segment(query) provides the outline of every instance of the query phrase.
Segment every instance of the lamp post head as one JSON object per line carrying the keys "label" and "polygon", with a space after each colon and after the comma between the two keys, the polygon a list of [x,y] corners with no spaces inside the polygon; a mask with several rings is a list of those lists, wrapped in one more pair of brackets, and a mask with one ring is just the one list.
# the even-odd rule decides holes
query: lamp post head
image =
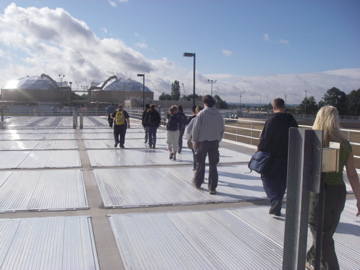
{"label": "lamp post head", "polygon": [[195,55],[195,53],[192,53],[186,52],[182,55],[185,57],[194,57]]}
{"label": "lamp post head", "polygon": [[137,74],[137,76],[141,77],[145,77],[145,74]]}

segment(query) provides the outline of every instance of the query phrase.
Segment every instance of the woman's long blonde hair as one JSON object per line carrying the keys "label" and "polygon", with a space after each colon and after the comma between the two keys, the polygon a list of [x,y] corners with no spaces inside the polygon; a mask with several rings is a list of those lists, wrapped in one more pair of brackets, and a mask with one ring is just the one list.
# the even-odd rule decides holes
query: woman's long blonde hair
{"label": "woman's long blonde hair", "polygon": [[323,130],[323,147],[328,147],[330,141],[335,142],[339,142],[343,145],[346,140],[341,133],[340,128],[340,122],[338,110],[332,106],[323,106],[318,112],[315,120],[313,125],[313,129],[318,130]]}

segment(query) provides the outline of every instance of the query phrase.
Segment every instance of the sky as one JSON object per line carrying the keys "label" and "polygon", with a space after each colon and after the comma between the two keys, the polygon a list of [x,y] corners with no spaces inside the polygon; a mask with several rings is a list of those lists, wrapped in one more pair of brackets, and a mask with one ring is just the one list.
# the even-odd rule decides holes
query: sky
{"label": "sky", "polygon": [[314,96],[318,102],[329,88],[336,87],[347,93],[360,88],[360,0],[354,0],[70,0],[0,0],[0,88],[4,88],[8,81],[27,76],[39,76],[44,72],[59,81],[59,74],[64,75],[63,81],[72,82],[75,89],[84,86],[90,86],[92,82],[102,82],[113,75],[143,82],[138,73],[145,73],[145,83],[155,94],[155,100],[162,93],[170,93],[172,83],[176,80],[180,81],[181,93],[193,94],[193,57],[183,57],[184,52],[196,53],[196,93],[203,95],[213,92],[228,102],[257,103],[268,103],[278,96],[293,104],[301,102],[305,96]]}

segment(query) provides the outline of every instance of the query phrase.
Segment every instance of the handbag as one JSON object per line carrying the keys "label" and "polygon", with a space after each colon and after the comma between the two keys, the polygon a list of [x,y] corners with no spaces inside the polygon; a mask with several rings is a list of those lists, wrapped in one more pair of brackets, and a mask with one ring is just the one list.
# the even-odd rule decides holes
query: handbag
{"label": "handbag", "polygon": [[252,170],[260,174],[264,174],[268,172],[271,166],[271,152],[263,151],[259,151],[255,152],[251,158],[251,159],[248,164],[248,168],[252,171]]}

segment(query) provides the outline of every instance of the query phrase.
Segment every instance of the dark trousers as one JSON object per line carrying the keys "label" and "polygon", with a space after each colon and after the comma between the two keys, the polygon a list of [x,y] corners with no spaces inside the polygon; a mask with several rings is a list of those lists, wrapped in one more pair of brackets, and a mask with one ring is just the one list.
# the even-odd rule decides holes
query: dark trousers
{"label": "dark trousers", "polygon": [[113,125],[113,120],[109,114],[108,117],[108,123],[111,128]]}
{"label": "dark trousers", "polygon": [[145,136],[145,143],[149,142],[148,141],[148,132],[149,128],[147,125],[145,128],[144,126]]}
{"label": "dark trousers", "polygon": [[179,141],[179,151],[181,151],[183,146],[183,137],[185,129],[184,128],[180,128]]}
{"label": "dark trousers", "polygon": [[120,146],[124,146],[125,140],[125,136],[127,128],[126,122],[125,124],[121,125],[114,125],[114,134],[115,144],[120,143]]}
{"label": "dark trousers", "polygon": [[208,186],[209,190],[215,190],[218,184],[218,176],[217,165],[219,162],[219,141],[206,141],[202,142],[197,142],[197,147],[195,156],[196,158],[196,169],[194,177],[194,183],[199,188],[204,181],[205,171],[205,164],[206,156],[208,156],[209,164],[209,169]]}
{"label": "dark trousers", "polygon": [[268,199],[271,205],[275,204],[278,201],[282,202],[285,192],[286,188],[287,174],[287,160],[277,159],[273,161],[271,169],[269,173],[265,175],[261,175],[263,186]]}
{"label": "dark trousers", "polygon": [[[338,270],[339,266],[335,250],[335,246],[333,236],[340,220],[341,214],[345,206],[346,198],[346,185],[328,185],[325,189],[325,203],[324,210],[323,231],[322,252],[321,265],[320,269],[325,270]],[[307,253],[307,261],[313,265],[314,265],[316,249],[316,223],[318,204],[318,194],[311,192],[310,195],[309,223],[311,232],[313,237],[313,244]]]}
{"label": "dark trousers", "polygon": [[155,148],[156,142],[156,138],[157,128],[159,127],[155,126],[148,126],[147,129],[148,129],[148,133],[149,145],[150,147],[154,146]]}

